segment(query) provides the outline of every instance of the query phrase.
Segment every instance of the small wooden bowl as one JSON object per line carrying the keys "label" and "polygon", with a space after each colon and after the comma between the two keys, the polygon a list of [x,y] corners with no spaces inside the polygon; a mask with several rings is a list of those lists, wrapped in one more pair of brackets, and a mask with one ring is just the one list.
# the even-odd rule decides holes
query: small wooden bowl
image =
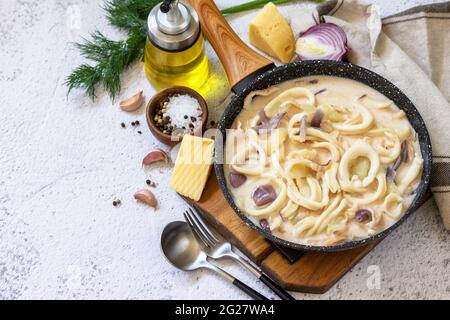
{"label": "small wooden bowl", "polygon": [[163,133],[157,126],[154,119],[156,106],[162,102],[167,100],[171,96],[179,94],[179,95],[183,95],[187,94],[195,98],[199,103],[201,107],[202,111],[201,123],[202,133],[205,129],[207,124],[208,118],[208,108],[205,100],[199,93],[192,89],[187,87],[179,86],[174,86],[163,90],[154,95],[147,105],[146,114],[147,123],[151,132],[158,140],[167,145],[171,146],[175,145],[182,140],[182,136],[176,138],[171,135]]}

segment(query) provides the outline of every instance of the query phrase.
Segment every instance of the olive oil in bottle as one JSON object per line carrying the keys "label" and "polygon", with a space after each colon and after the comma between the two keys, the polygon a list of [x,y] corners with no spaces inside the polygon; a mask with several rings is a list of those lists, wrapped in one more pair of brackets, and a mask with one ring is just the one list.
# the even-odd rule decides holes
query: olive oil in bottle
{"label": "olive oil in bottle", "polygon": [[203,86],[207,79],[208,75],[208,62],[204,47],[203,38],[201,33],[199,21],[196,11],[189,5],[182,3],[178,3],[178,0],[165,0],[151,11],[148,20],[147,40],[144,55],[144,64],[147,77],[150,82],[155,88],[160,89],[176,85],[186,86],[198,90]]}

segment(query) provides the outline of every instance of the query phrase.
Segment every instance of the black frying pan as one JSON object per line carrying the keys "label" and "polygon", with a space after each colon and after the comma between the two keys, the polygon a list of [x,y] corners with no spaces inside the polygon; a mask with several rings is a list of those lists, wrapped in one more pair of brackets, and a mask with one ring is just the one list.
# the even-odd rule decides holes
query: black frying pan
{"label": "black frying pan", "polygon": [[[217,53],[224,67],[233,90],[236,94],[225,110],[220,120],[218,128],[226,139],[226,129],[231,127],[235,118],[241,111],[245,97],[252,91],[266,88],[290,80],[312,75],[325,75],[341,77],[355,80],[363,83],[382,93],[404,111],[410,123],[417,133],[424,164],[421,181],[415,192],[415,197],[411,205],[402,218],[389,228],[371,237],[361,240],[348,242],[332,246],[316,246],[304,245],[284,240],[273,235],[263,229],[252,221],[237,207],[227,186],[222,163],[215,162],[215,172],[222,191],[229,204],[245,223],[262,234],[268,239],[283,246],[304,251],[337,251],[355,248],[383,238],[395,229],[425,201],[431,173],[432,155],[430,138],[423,119],[415,107],[405,94],[393,84],[379,75],[369,70],[349,63],[326,61],[318,61],[294,62],[276,68],[273,63],[255,52],[239,39],[223,17],[212,0],[193,0],[189,2],[196,8],[201,22],[202,30]],[[216,155],[219,159],[223,159],[223,143],[219,141],[216,145]]]}

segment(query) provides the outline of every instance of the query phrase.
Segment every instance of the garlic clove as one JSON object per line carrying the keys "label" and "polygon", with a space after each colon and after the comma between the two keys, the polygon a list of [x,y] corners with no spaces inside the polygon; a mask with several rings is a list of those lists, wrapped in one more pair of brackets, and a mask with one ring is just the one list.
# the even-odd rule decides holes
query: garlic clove
{"label": "garlic clove", "polygon": [[158,203],[156,198],[152,192],[146,189],[142,189],[144,190],[139,191],[134,194],[134,198],[146,204],[151,207],[156,208]]}
{"label": "garlic clove", "polygon": [[120,102],[120,108],[124,111],[131,112],[135,111],[141,107],[144,101],[143,91],[141,91],[129,98]]}
{"label": "garlic clove", "polygon": [[170,162],[169,161],[169,157],[168,156],[163,150],[159,149],[157,149],[150,151],[144,158],[142,163],[144,164],[142,165],[149,165],[154,163],[163,161],[166,163]]}

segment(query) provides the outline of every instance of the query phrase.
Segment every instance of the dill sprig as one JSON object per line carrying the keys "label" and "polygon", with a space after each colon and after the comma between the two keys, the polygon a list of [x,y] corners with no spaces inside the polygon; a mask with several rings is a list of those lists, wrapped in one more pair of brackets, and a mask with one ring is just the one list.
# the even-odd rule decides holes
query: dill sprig
{"label": "dill sprig", "polygon": [[126,39],[117,41],[111,40],[104,35],[99,31],[92,32],[90,40],[84,38],[82,43],[76,43],[75,45],[80,51],[81,55],[92,62],[91,64],[85,63],[74,70],[66,79],[66,84],[68,87],[68,92],[75,88],[81,88],[85,90],[88,96],[94,100],[97,86],[101,84],[109,94],[113,101],[120,92],[121,86],[120,76],[132,63],[138,59],[142,59],[146,36],[146,20],[149,13],[154,6],[160,2],[160,0],[110,0],[105,3],[104,8],[108,22],[112,25],[127,32],[128,36]]}
{"label": "dill sprig", "polygon": [[112,100],[119,94],[121,87],[120,76],[132,62],[142,57],[146,37],[145,33],[137,32],[129,33],[128,39],[117,41],[110,40],[97,30],[91,36],[93,40],[84,40],[84,42],[76,44],[82,55],[93,62],[93,65],[84,64],[75,69],[67,79],[68,90],[69,92],[74,88],[83,88],[94,101],[97,84],[101,83],[109,94]]}
{"label": "dill sprig", "polygon": [[147,26],[147,19],[148,15],[155,5],[163,0],[110,0],[105,3],[104,8],[106,12],[106,17],[110,24],[126,31],[133,32],[140,30],[145,33]]}

